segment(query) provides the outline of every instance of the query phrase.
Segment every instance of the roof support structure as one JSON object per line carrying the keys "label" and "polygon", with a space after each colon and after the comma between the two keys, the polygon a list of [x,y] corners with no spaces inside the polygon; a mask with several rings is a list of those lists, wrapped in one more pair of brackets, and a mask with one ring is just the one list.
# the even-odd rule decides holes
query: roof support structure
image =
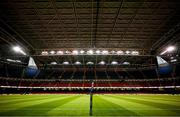
{"label": "roof support structure", "polygon": [[[168,42],[170,42],[168,40],[170,39],[171,41],[171,42],[176,40],[172,37],[176,34],[174,33],[177,33],[180,29],[180,23],[179,23],[171,29],[166,33],[158,40],[152,45],[151,50],[158,50],[158,49],[162,47],[160,46],[162,46]],[[173,38],[171,39],[169,38]]]}
{"label": "roof support structure", "polygon": [[96,41],[97,31],[98,25],[99,13],[100,4],[99,6],[100,3],[100,0],[97,0],[97,4],[96,13],[96,22],[94,30],[94,32],[93,45],[92,44],[93,48],[96,48]]}

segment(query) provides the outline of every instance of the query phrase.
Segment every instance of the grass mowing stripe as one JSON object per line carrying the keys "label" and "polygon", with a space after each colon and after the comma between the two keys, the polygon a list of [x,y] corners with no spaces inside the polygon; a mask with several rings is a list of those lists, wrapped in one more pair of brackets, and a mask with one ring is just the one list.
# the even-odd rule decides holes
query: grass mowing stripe
{"label": "grass mowing stripe", "polygon": [[26,98],[22,100],[15,100],[12,102],[8,102],[3,104],[3,106],[1,103],[0,109],[4,108],[7,107],[5,108],[16,107],[18,105],[24,105],[22,104],[26,105],[26,103],[29,103],[30,101],[30,103],[35,101],[42,100],[49,99],[49,97],[42,97],[44,98],[40,97],[28,97],[30,98]]}
{"label": "grass mowing stripe", "polygon": [[180,115],[179,112],[178,108],[179,109],[180,109],[179,106],[173,106],[169,104],[165,104],[161,102],[161,103],[155,100],[154,101],[150,101],[146,99],[147,100],[143,99],[140,99],[136,97],[130,97],[124,96],[120,96],[121,99],[125,99],[125,100],[137,103],[139,103],[151,106],[154,107],[152,106],[159,108],[163,110],[164,109],[166,111],[170,110],[169,111],[169,112],[165,114],[167,114]]}
{"label": "grass mowing stripe", "polygon": [[[161,103],[166,104],[177,107],[178,108],[180,108],[180,103],[169,99],[169,96],[165,95],[164,94],[164,98],[158,99],[157,96],[153,97],[154,96],[140,95],[127,95],[129,96],[125,95],[120,97],[123,97],[130,98],[142,100],[146,100],[154,102],[158,102]],[[177,100],[179,98],[180,101],[180,96],[176,98]],[[117,96],[118,98],[118,95],[114,95],[112,96]]]}
{"label": "grass mowing stripe", "polygon": [[48,112],[48,115],[59,116],[88,116],[89,114],[89,95],[82,95],[78,98],[76,98],[76,99],[69,102],[63,105],[61,105],[53,109]]}
{"label": "grass mowing stripe", "polygon": [[32,102],[33,104],[33,105],[22,108],[18,108],[17,110],[7,111],[9,112],[0,113],[0,115],[7,116],[14,116],[12,115],[21,116],[43,116],[47,115],[47,112],[58,106],[62,105],[71,101],[77,98],[79,98],[79,96],[69,96],[71,97],[66,97],[62,99],[57,97],[54,99],[45,100],[44,102],[38,102],[40,103],[35,102],[37,103]]}
{"label": "grass mowing stripe", "polygon": [[108,98],[105,99],[98,95],[96,95],[94,96],[93,111],[93,115],[96,116],[130,116],[134,115],[135,117],[136,113],[133,112],[128,110],[127,109],[122,107],[122,106],[116,104],[109,101]]}
{"label": "grass mowing stripe", "polygon": [[180,95],[171,95],[167,94],[164,94],[160,95],[143,95],[143,97],[151,98],[155,99],[159,99],[162,100],[160,99],[166,100],[167,98],[168,101],[172,101],[171,100],[176,102],[180,102]]}
{"label": "grass mowing stripe", "polygon": [[169,100],[169,97],[168,99],[166,98],[159,98],[147,97],[143,97],[143,99],[150,101],[160,102],[161,103],[168,104],[173,106],[177,106],[177,108],[180,108],[180,101]]}
{"label": "grass mowing stripe", "polygon": [[155,100],[159,100],[162,101],[160,100],[165,101],[170,101],[175,103],[179,103],[178,105],[180,105],[180,101],[180,96],[176,96],[176,99],[174,96],[172,100],[172,95],[164,95],[164,97],[160,96],[159,97],[155,96],[154,97],[150,96],[145,96],[142,98],[146,98]]}
{"label": "grass mowing stripe", "polygon": [[[134,102],[131,102],[125,99],[123,99],[119,97],[115,97],[107,95],[104,95],[103,98],[106,98],[113,103],[115,103],[125,108],[127,108],[127,109],[132,111],[137,110],[149,110],[147,109],[151,108],[153,107],[150,107],[149,105],[146,105]],[[158,108],[154,108],[153,109],[153,110],[156,109],[160,109]]]}
{"label": "grass mowing stripe", "polygon": [[176,108],[180,108],[180,105],[178,103],[174,103],[174,102],[170,100],[171,101],[165,101],[161,99],[162,100],[158,100],[153,98],[144,97],[140,98],[132,97],[125,97],[129,99],[134,99],[148,102],[153,103],[158,105],[162,105],[164,107]]}
{"label": "grass mowing stripe", "polygon": [[[145,116],[180,116],[179,111],[180,110],[179,103],[176,104],[174,100],[179,100],[180,96],[162,95],[117,95],[112,94],[108,95],[94,95],[93,101],[93,115],[96,116],[138,116],[136,115]],[[89,95],[69,95],[65,94],[67,95],[16,95],[0,96],[0,100],[7,101],[12,99],[19,100],[16,105],[12,102],[0,104],[0,107],[4,108],[4,110],[7,109],[7,112],[4,112],[4,111],[0,109],[0,116],[55,116],[88,116],[89,112]],[[22,102],[18,102],[23,98],[27,99],[28,97],[28,100],[32,98],[33,100],[31,101],[22,100]],[[176,105],[174,105],[170,104],[172,103]],[[163,99],[158,99],[158,98],[162,98]],[[10,110],[10,109],[14,109],[15,110]],[[162,107],[165,106],[167,107]]]}
{"label": "grass mowing stripe", "polygon": [[3,101],[1,100],[0,104],[6,104],[6,105],[10,103],[11,104],[15,103],[15,104],[20,102],[27,101],[31,101],[39,99],[46,99],[49,97],[23,97],[25,98],[12,99],[8,99]]}
{"label": "grass mowing stripe", "polygon": [[17,103],[13,104],[15,103],[11,104],[1,105],[0,113],[3,112],[14,110],[18,110],[17,109],[26,107],[31,106],[35,104],[47,102],[45,101],[49,100],[47,101],[52,101],[62,99],[66,97],[57,97],[53,98],[47,97],[44,99],[45,98],[41,99],[43,98],[38,98],[31,100],[25,101],[19,102],[21,103]]}
{"label": "grass mowing stripe", "polygon": [[[139,115],[154,116],[158,116],[173,115],[177,115],[177,113],[173,112],[172,111],[168,109],[164,109],[156,107],[151,105],[143,104],[139,102],[134,101],[130,101],[127,99],[121,98],[123,97],[127,97],[122,95],[117,97],[117,96],[110,95],[106,95],[111,98],[110,100],[115,102],[116,103],[120,103],[123,107],[127,108],[132,111],[138,114]],[[180,109],[175,109],[178,111],[180,110]]]}

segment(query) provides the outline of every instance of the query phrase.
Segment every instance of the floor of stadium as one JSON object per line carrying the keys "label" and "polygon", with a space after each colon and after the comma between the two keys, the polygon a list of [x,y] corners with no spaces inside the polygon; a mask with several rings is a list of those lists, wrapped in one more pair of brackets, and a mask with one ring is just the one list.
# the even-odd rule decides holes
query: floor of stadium
{"label": "floor of stadium", "polygon": [[[49,95],[45,94],[39,95],[41,94],[36,94],[32,95],[1,95],[0,98],[1,102],[0,103],[0,115],[3,116],[89,116],[89,105],[90,96],[85,94],[66,94],[62,95],[54,94]],[[93,96],[93,107],[92,111],[93,116],[180,116],[180,95],[170,95],[140,94],[133,94],[135,95],[129,94],[97,94]]]}

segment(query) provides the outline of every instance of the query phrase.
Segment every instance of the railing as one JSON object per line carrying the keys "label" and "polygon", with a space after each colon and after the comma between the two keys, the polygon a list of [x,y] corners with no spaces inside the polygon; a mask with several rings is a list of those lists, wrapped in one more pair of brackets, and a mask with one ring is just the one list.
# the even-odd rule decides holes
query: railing
{"label": "railing", "polygon": [[[17,81],[45,81],[49,82],[50,80],[50,82],[63,81],[70,81],[68,82],[73,81],[78,81],[76,82],[81,81],[92,81],[92,79],[30,79],[26,78],[28,79],[20,78],[6,77],[0,77],[0,80],[9,80],[14,81],[12,80]],[[159,78],[147,79],[143,79],[145,78],[139,79],[122,79],[124,78],[120,79],[93,79],[93,81],[160,81],[169,80],[173,80],[180,79],[180,77],[170,77],[166,78],[161,78],[157,79]]]}
{"label": "railing", "polygon": [[[91,87],[92,86],[86,87],[36,87],[26,86],[28,87],[24,86],[0,86],[0,88],[7,88],[22,89],[90,89]],[[94,87],[94,89],[161,89],[176,88],[180,88],[180,86],[159,86],[145,87],[138,86],[136,87]]]}

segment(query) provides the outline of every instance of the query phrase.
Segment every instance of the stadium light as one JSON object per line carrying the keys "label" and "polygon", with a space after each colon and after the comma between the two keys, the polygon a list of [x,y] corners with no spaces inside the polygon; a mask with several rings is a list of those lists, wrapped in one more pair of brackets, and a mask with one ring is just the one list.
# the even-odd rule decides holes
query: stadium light
{"label": "stadium light", "polygon": [[118,55],[123,55],[124,53],[124,52],[120,50],[118,51],[117,52]]}
{"label": "stadium light", "polygon": [[105,65],[105,61],[102,61],[98,63],[101,65]]}
{"label": "stadium light", "polygon": [[174,57],[170,57],[171,60],[175,58]]}
{"label": "stadium light", "polygon": [[49,64],[53,65],[57,65],[57,62],[52,62]]}
{"label": "stadium light", "polygon": [[165,49],[167,50],[165,50],[161,53],[160,54],[160,55],[164,55],[165,53],[170,52],[168,53],[175,51],[176,49],[176,47],[174,46],[170,46]]}
{"label": "stadium light", "polygon": [[48,52],[46,51],[42,51],[41,54],[44,55],[48,55]]}
{"label": "stadium light", "polygon": [[93,54],[94,53],[93,50],[89,50],[88,49],[87,54]]}
{"label": "stadium light", "polygon": [[102,53],[103,54],[107,54],[110,53],[106,50],[103,50]]}
{"label": "stadium light", "polygon": [[77,55],[79,54],[78,50],[74,50],[73,49],[72,54]]}
{"label": "stadium light", "polygon": [[66,61],[62,63],[65,65],[69,65],[69,63],[70,62]]}
{"label": "stadium light", "polygon": [[95,63],[91,62],[87,62],[87,65],[93,65]]}
{"label": "stadium light", "polygon": [[57,51],[58,56],[59,55],[63,55],[65,53],[62,51]]}
{"label": "stadium light", "polygon": [[132,51],[132,53],[130,54],[135,55],[139,55],[139,52],[137,51]]}
{"label": "stadium light", "polygon": [[100,54],[100,50],[96,50],[96,54]]}
{"label": "stadium light", "polygon": [[111,54],[115,54],[116,53],[113,49],[111,52]]}
{"label": "stadium light", "polygon": [[52,55],[56,53],[56,52],[52,50],[51,52],[50,50],[50,54],[52,54]]}
{"label": "stadium light", "polygon": [[66,54],[70,54],[71,52],[67,50],[68,51],[65,51]]}
{"label": "stadium light", "polygon": [[171,52],[175,50],[175,47],[173,46],[171,46],[167,48],[167,52]]}
{"label": "stadium light", "polygon": [[129,54],[130,54],[130,51],[127,51],[124,53]]}
{"label": "stadium light", "polygon": [[[98,49],[96,50],[91,49],[86,51],[84,50],[76,50],[68,51],[70,50],[63,51],[61,50],[57,51],[53,51],[53,50],[49,52],[47,51],[43,51],[42,50],[41,55],[50,55],[48,54],[53,55],[62,55],[66,54],[67,56],[67,54],[78,55],[86,54],[91,55],[95,54],[98,55],[106,55],[110,54],[119,55],[139,55],[139,51],[127,51],[129,50],[125,51],[120,50],[116,51],[112,50],[111,51],[105,50],[100,50]],[[167,52],[171,52],[175,50],[177,48],[173,47],[169,47],[169,49],[168,47],[164,53]],[[22,51],[22,49],[18,47],[16,47],[12,49],[16,52]],[[25,52],[20,52],[23,53]]]}
{"label": "stadium light", "polygon": [[116,61],[112,61],[111,64],[113,65],[117,65],[119,63]]}
{"label": "stadium light", "polygon": [[130,63],[128,62],[123,62],[123,65],[130,65]]}
{"label": "stadium light", "polygon": [[14,52],[24,54],[22,55],[27,55],[22,49],[22,48],[18,46],[14,46],[13,49]]}
{"label": "stadium light", "polygon": [[20,52],[21,50],[22,49],[18,46],[14,46],[16,47],[13,47],[13,50],[16,52]]}
{"label": "stadium light", "polygon": [[80,54],[84,54],[85,52],[86,51],[82,50],[81,49]]}
{"label": "stadium light", "polygon": [[75,65],[81,65],[81,62],[77,61],[76,60]]}

